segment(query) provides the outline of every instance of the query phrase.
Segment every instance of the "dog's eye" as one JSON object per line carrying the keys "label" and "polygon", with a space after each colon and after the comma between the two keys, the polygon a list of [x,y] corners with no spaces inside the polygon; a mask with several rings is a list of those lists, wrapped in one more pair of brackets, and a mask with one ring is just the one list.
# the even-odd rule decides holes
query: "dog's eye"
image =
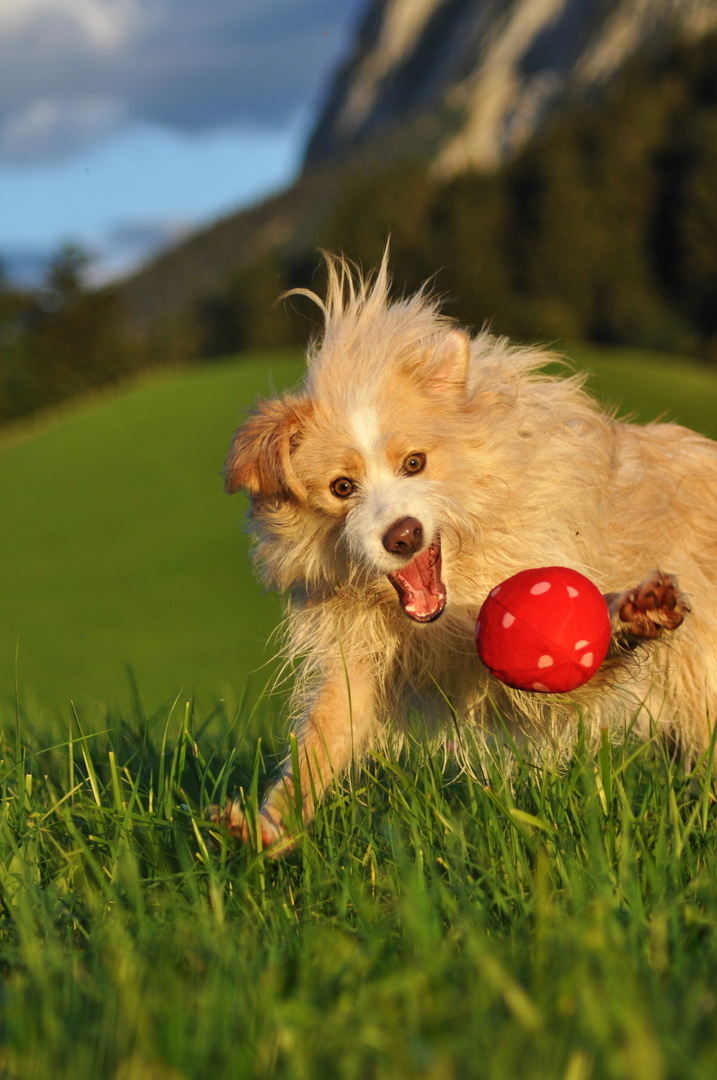
{"label": "dog's eye", "polygon": [[403,469],[406,474],[414,474],[419,472],[425,467],[426,461],[426,455],[421,452],[411,454],[403,461]]}
{"label": "dog's eye", "polygon": [[331,482],[330,489],[332,494],[341,499],[347,498],[354,491],[355,485],[351,480],[345,477],[340,477]]}

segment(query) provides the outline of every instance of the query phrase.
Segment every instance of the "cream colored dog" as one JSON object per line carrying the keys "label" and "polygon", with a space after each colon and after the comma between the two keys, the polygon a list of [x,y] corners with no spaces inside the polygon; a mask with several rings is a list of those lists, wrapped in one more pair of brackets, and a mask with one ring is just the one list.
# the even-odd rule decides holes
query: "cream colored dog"
{"label": "cream colored dog", "polygon": [[[427,292],[391,303],[386,259],[374,279],[363,280],[343,262],[330,259],[327,301],[308,293],[324,312],[324,332],[308,359],[306,383],[298,393],[261,403],[234,436],[226,462],[226,490],[249,493],[257,563],[267,583],[288,594],[287,655],[302,660],[294,699],[303,815],[308,822],[329,780],[390,730],[400,733],[416,718],[433,728],[452,719],[480,733],[508,728],[525,747],[567,747],[582,716],[589,731],[663,730],[692,754],[710,744],[710,717],[717,703],[717,444],[674,424],[635,426],[607,416],[581,388],[581,379],[549,377],[540,370],[552,357],[539,349],[516,347],[484,331],[472,339],[441,316]],[[589,576],[607,596],[615,637],[608,658],[590,683],[570,695],[547,695],[510,689],[489,675],[476,656],[473,627],[490,588],[522,568],[567,565]],[[263,802],[260,817],[263,844],[279,850],[290,841],[286,822],[296,787],[290,760]],[[214,814],[236,835],[248,836],[242,807],[237,802]]]}

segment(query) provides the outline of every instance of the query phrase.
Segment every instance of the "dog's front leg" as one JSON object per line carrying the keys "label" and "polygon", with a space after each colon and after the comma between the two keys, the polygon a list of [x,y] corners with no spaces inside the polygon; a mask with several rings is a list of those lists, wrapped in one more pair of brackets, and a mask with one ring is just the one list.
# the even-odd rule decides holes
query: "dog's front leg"
{"label": "dog's front leg", "polygon": [[[376,719],[375,682],[371,674],[359,665],[347,668],[340,662],[324,679],[296,730],[297,753],[293,756],[299,767],[298,784],[291,755],[287,760],[279,780],[270,788],[260,808],[259,817],[263,848],[271,847],[278,856],[291,847],[291,835],[288,824],[300,797],[302,820],[307,823],[314,817],[316,804],[334,776],[344,771],[350,764],[353,757],[364,750],[374,732]],[[216,821],[223,820],[230,834],[248,841],[250,824],[238,800],[221,812],[216,809],[212,815]]]}
{"label": "dog's front leg", "polygon": [[665,631],[672,631],[681,625],[690,608],[673,575],[656,570],[635,588],[605,595],[611,618],[614,637],[626,639],[656,639]]}

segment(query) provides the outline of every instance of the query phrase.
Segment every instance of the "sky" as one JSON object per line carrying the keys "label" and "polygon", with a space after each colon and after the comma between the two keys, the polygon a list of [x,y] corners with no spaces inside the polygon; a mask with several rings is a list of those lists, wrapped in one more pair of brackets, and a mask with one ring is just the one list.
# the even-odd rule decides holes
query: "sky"
{"label": "sky", "polygon": [[12,279],[34,281],[48,258],[66,243],[78,243],[92,255],[94,280],[104,280],[126,272],[162,247],[202,225],[284,187],[297,172],[305,143],[334,70],[345,54],[365,0],[0,0],[0,264]]}

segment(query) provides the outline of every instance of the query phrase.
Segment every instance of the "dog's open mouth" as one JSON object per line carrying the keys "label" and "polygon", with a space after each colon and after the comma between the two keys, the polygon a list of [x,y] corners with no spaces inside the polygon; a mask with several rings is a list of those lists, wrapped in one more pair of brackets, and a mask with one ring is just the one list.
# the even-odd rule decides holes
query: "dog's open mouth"
{"label": "dog's open mouth", "polygon": [[446,591],[441,578],[441,558],[440,541],[437,536],[428,547],[423,550],[407,565],[387,576],[389,580],[396,590],[403,610],[413,620],[422,623],[430,622],[438,618],[444,610],[446,599]]}

